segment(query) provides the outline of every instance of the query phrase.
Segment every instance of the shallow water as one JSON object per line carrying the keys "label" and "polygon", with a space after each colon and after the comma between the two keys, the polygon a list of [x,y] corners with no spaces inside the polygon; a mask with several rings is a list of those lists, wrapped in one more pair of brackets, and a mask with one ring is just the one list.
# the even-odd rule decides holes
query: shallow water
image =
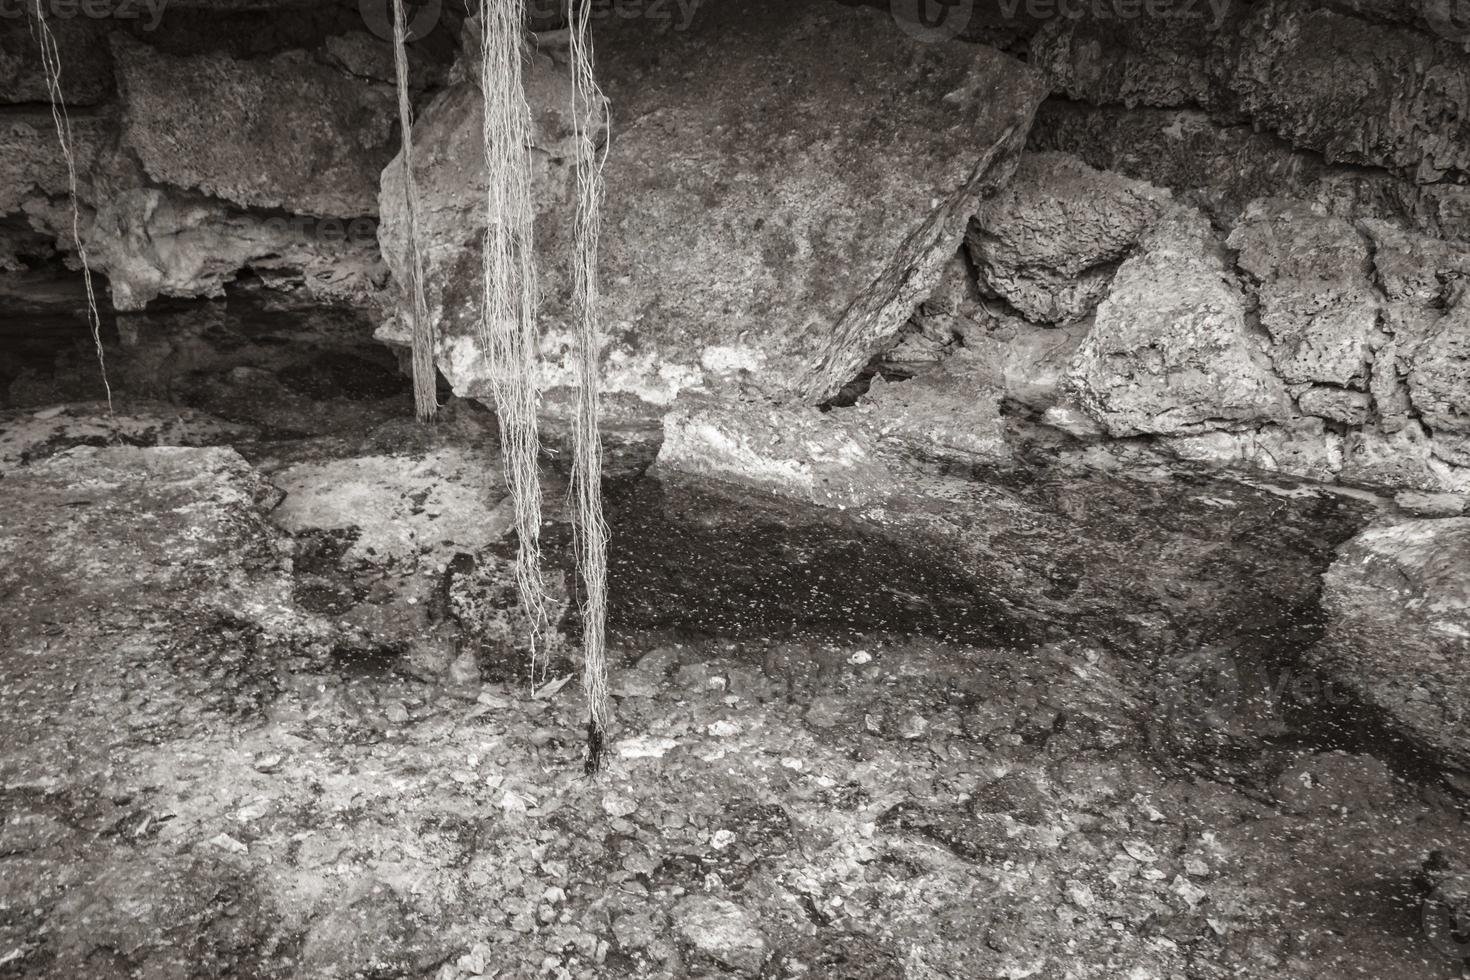
{"label": "shallow water", "polygon": [[[623,930],[596,971],[510,879],[563,889],[569,915],[661,915],[687,892],[721,894],[759,915],[777,950],[765,976],[995,976],[1053,959],[1041,976],[1377,976],[1386,980],[1457,976],[1442,905],[1426,904],[1428,854],[1463,842],[1463,796],[1433,760],[1301,662],[1321,631],[1317,577],[1373,509],[1362,500],[1180,472],[1099,473],[1056,445],[1031,446],[1014,468],[914,464],[909,491],[880,509],[840,513],[666,473],[638,476],[653,451],[637,437],[618,448],[606,499],[611,541],[609,626],[622,737],[670,754],[623,759],[602,784],[578,783],[577,699],[527,700],[516,683],[465,695],[406,666],[400,645],[333,646],[304,635],[283,643],[166,594],[110,614],[26,625],[18,611],[0,705],[17,719],[0,804],[10,822],[51,817],[70,827],[107,826],[105,838],[66,833],[7,859],[14,874],[83,880],[172,919],[127,884],[140,859],[174,882],[221,832],[250,851],[230,866],[247,941],[215,924],[206,945],[253,976],[290,976],[339,900],[328,881],[359,874],[393,886],[368,923],[394,943],[395,975],[428,977],[488,934],[514,976],[555,955],[571,976],[700,976],[708,966]],[[255,427],[246,456],[264,465],[456,445],[458,421],[414,437],[408,385],[354,317],[271,310],[252,300],[151,314],[109,340],[120,395],[178,401]],[[9,396],[19,404],[95,396],[86,337],[45,318],[0,327],[18,339]],[[119,977],[167,958],[143,941],[123,966],[74,959],[76,903],[35,884],[44,933],[0,903],[0,936],[29,951],[0,974],[40,978],[57,964]],[[289,594],[328,622],[405,588],[423,570],[342,567],[339,552],[313,558],[302,535]],[[566,568],[570,533],[555,513],[563,490],[550,471],[547,555]],[[18,779],[50,746],[75,763],[51,782]],[[517,842],[523,820],[543,821],[535,852]],[[509,790],[538,802],[524,818],[505,799]],[[154,647],[129,648],[135,618]]]}

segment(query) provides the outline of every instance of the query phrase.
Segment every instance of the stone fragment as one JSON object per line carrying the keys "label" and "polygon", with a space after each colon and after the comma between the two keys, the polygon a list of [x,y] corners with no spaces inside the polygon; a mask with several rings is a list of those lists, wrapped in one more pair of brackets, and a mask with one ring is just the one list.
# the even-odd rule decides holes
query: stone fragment
{"label": "stone fragment", "polygon": [[1228,276],[1222,254],[1205,217],[1196,211],[1175,207],[1146,235],[1139,252],[1121,265],[1108,298],[1099,306],[1096,318],[1073,358],[1067,384],[1086,410],[1114,436],[1185,433],[1197,429],[1280,420],[1288,414],[1288,395],[1247,326],[1245,301]]}
{"label": "stone fragment", "polygon": [[735,903],[711,896],[700,895],[686,898],[674,908],[672,915],[676,934],[698,952],[726,966],[748,975],[757,974],[769,956],[769,946],[759,927],[759,921],[754,915]]}

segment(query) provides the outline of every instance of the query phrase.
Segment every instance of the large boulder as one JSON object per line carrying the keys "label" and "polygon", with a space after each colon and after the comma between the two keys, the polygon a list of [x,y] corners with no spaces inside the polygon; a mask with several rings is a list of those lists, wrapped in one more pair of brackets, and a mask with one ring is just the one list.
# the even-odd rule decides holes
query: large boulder
{"label": "large boulder", "polygon": [[[439,334],[438,362],[441,370],[462,396],[489,398],[488,376],[477,336],[483,299],[482,243],[487,221],[487,189],[483,152],[483,99],[476,85],[462,80],[439,94],[416,119],[413,132],[418,203],[418,227],[426,271],[425,290],[431,317],[436,321]],[[533,184],[539,275],[548,318],[563,319],[568,292],[567,265],[573,170],[579,151],[568,113],[572,97],[565,47],[547,42],[528,52],[523,79],[532,114]],[[393,315],[377,332],[379,340],[406,347],[412,340],[402,285],[407,279],[407,214],[401,154],[382,172],[379,240],[383,257],[397,285]],[[617,371],[615,358],[606,366],[609,373]]]}
{"label": "large boulder", "polygon": [[1367,240],[1346,220],[1317,213],[1301,201],[1266,200],[1253,203],[1226,243],[1240,252],[1236,263],[1255,281],[1261,323],[1272,338],[1272,359],[1280,376],[1289,382],[1323,383],[1343,388],[1365,388],[1371,354],[1385,338],[1378,329],[1379,297],[1370,280],[1371,264]]}
{"label": "large boulder", "polygon": [[151,180],[201,192],[241,205],[321,216],[351,217],[377,214],[379,174],[395,152],[396,105],[390,86],[357,78],[318,62],[304,51],[287,51],[265,59],[236,59],[220,52],[175,57],[118,34],[112,38],[118,81],[126,107],[124,140]]}
{"label": "large boulder", "polygon": [[1470,769],[1470,574],[1470,517],[1411,521],[1369,529],[1345,544],[1324,578],[1323,606],[1327,615],[1326,637],[1310,654],[1317,663],[1369,705],[1382,710],[1409,735],[1443,755],[1445,763]]}
{"label": "large boulder", "polygon": [[1121,265],[1108,298],[1098,307],[1094,324],[1078,349],[1069,372],[1069,386],[1089,414],[1112,435],[1171,434],[1281,420],[1288,415],[1289,399],[1246,319],[1246,300],[1231,279],[1223,253],[1203,214],[1178,206],[1165,215],[1143,241],[1139,252]]}
{"label": "large boulder", "polygon": [[983,289],[1003,298],[1033,322],[1072,322],[1089,314],[1106,293],[1117,264],[1130,251],[1162,209],[1169,194],[1117,174],[1095,170],[1072,155],[1060,153],[1026,153],[1010,183],[982,206],[967,234],[967,244]]}
{"label": "large boulder", "polygon": [[[1008,177],[1044,89],[1038,76],[1014,60],[982,46],[920,43],[877,12],[830,3],[726,0],[701,6],[689,30],[651,37],[646,22],[607,21],[597,39],[601,77],[613,106],[603,244],[605,390],[662,406],[689,388],[731,393],[744,389],[818,404],[836,392],[898,331],[937,282],[983,195],[994,192]],[[465,88],[441,97],[414,132],[428,212],[441,208],[447,220],[427,236],[458,246],[476,241],[484,225],[480,207],[445,204],[445,187],[479,183],[475,92]],[[478,255],[465,248],[458,258],[430,254],[430,301],[440,313],[440,367],[462,393],[483,391],[484,371],[472,337],[479,304]],[[554,221],[538,239],[545,271],[545,389],[573,384],[565,316],[564,233]],[[401,197],[391,166],[384,180],[384,241],[389,263],[400,262]],[[559,138],[546,106],[533,94],[537,146]],[[538,179],[561,180],[560,190],[541,184],[537,200],[565,193],[565,168],[552,156]]]}

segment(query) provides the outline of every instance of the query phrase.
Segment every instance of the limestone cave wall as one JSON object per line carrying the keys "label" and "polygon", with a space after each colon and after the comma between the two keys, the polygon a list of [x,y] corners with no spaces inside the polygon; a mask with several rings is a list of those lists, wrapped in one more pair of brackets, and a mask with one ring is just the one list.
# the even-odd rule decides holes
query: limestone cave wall
{"label": "limestone cave wall", "polygon": [[[910,22],[907,5],[707,0],[702,4],[598,6],[600,72],[611,99],[605,255],[608,384],[615,417],[663,419],[669,461],[841,500],[882,484],[893,452],[998,462],[1017,450],[1017,425],[1128,452],[1416,491],[1470,493],[1470,318],[1461,283],[1470,263],[1470,34],[1438,0],[1227,4],[951,4],[947,21]],[[390,52],[363,4],[174,1],[158,20],[57,20],[80,167],[84,236],[118,310],[140,310],[159,297],[216,297],[242,276],[371,313],[382,341],[400,346],[401,194]],[[465,10],[445,4],[412,54],[433,312],[441,327],[440,369],[459,394],[476,398],[486,382],[473,338],[478,299],[478,92],[463,53]],[[0,20],[0,269],[73,262],[66,181],[25,20]],[[548,29],[529,56],[545,303],[548,411],[566,396],[563,245],[570,160],[561,40]]]}

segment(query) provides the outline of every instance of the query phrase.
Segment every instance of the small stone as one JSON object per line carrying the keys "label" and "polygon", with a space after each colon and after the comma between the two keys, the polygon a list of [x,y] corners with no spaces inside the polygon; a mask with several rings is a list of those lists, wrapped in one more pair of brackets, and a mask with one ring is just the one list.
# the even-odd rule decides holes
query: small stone
{"label": "small stone", "polygon": [[476,943],[470,951],[460,957],[454,965],[462,972],[472,975],[486,974],[495,961],[493,950],[486,943]]}
{"label": "small stone", "polygon": [[706,731],[711,735],[718,737],[729,737],[739,734],[742,730],[740,725],[736,722],[729,720],[721,720],[707,726]]}
{"label": "small stone", "polygon": [[660,758],[679,744],[673,738],[649,736],[645,735],[623,740],[617,743],[617,754],[623,759]]}
{"label": "small stone", "polygon": [[1176,875],[1171,884],[1170,889],[1183,900],[1192,911],[1207,897],[1207,892],[1182,875]]}
{"label": "small stone", "polygon": [[695,693],[706,691],[711,687],[716,677],[710,665],[706,663],[685,664],[676,671],[674,679],[678,686],[688,692]]}
{"label": "small stone", "polygon": [[713,896],[693,896],[683,900],[674,909],[673,917],[678,935],[698,952],[724,965],[749,974],[757,974],[768,958],[768,944],[758,925],[757,918],[739,905]]}
{"label": "small stone", "polygon": [[820,695],[813,699],[804,716],[805,721],[811,726],[821,729],[829,729],[835,727],[842,721],[844,713],[844,704],[842,699],[833,695]]}
{"label": "small stone", "polygon": [[225,833],[220,833],[207,842],[209,846],[228,853],[242,856],[248,854],[248,848],[245,844]]}
{"label": "small stone", "polygon": [[921,715],[914,713],[904,719],[899,730],[901,737],[907,740],[916,740],[922,738],[927,734],[929,727],[929,721]]}
{"label": "small stone", "polygon": [[616,818],[627,817],[636,812],[638,808],[638,802],[615,792],[609,792],[602,799],[603,810],[610,816]]}
{"label": "small stone", "polygon": [[1095,904],[1095,898],[1089,886],[1084,883],[1076,882],[1068,882],[1065,891],[1068,900],[1076,907],[1086,910],[1093,908]]}
{"label": "small stone", "polygon": [[716,850],[722,850],[734,843],[736,839],[736,835],[731,831],[727,829],[722,829],[715,832],[711,838],[711,846]]}
{"label": "small stone", "polygon": [[481,682],[481,672],[472,646],[466,645],[459,653],[450,664],[448,672],[448,679],[451,684],[458,687],[478,686]]}
{"label": "small stone", "polygon": [[1121,844],[1124,851],[1132,859],[1145,863],[1151,863],[1157,861],[1157,854],[1150,844],[1137,840],[1126,840]]}
{"label": "small stone", "polygon": [[286,758],[284,754],[279,752],[258,753],[253,762],[253,768],[257,771],[264,774],[272,774],[279,770]]}
{"label": "small stone", "polygon": [[653,912],[636,912],[619,916],[613,923],[613,933],[620,947],[625,950],[639,950],[644,949],[657,942],[662,932],[662,924]]}
{"label": "small stone", "polygon": [[410,719],[410,713],[401,701],[390,701],[383,709],[384,715],[389,722],[396,725],[405,725]]}

